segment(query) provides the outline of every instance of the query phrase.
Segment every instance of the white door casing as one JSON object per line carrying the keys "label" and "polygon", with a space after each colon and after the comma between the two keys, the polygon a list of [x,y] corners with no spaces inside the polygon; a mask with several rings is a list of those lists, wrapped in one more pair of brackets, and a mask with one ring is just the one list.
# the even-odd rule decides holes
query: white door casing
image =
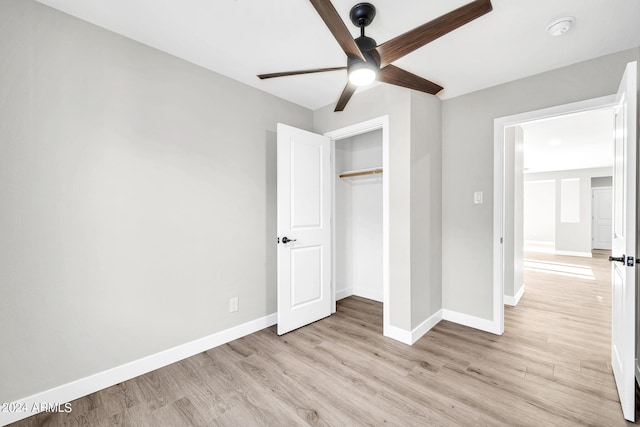
{"label": "white door casing", "polygon": [[635,343],[636,333],[635,329],[636,251],[636,218],[637,213],[636,198],[637,170],[637,62],[627,64],[616,98],[615,121],[613,187],[613,230],[612,255],[621,260],[612,262],[612,327],[611,346],[612,352],[611,361],[616,384],[624,416],[628,421],[635,421]]}
{"label": "white door casing", "polygon": [[504,209],[513,208],[505,205],[504,182],[505,164],[508,160],[505,156],[505,128],[536,120],[539,120],[603,108],[613,108],[615,101],[615,95],[611,95],[535,110],[494,119],[494,172],[493,189],[494,193],[493,204],[493,276],[494,280],[493,293],[493,319],[490,326],[486,330],[501,335],[504,331],[504,260],[503,247],[504,225]]}
{"label": "white door casing", "polygon": [[[624,114],[616,124],[616,136],[623,135],[627,146],[626,156],[629,166],[618,180],[622,179],[634,188],[625,187],[623,193],[624,197],[627,202],[622,211],[625,221],[633,221],[633,226],[626,225],[629,231],[624,247],[625,255],[636,257],[636,238],[638,231],[635,224],[637,207],[636,182],[638,124],[637,119],[637,62],[628,64],[617,95],[592,99],[494,119],[494,241],[493,247],[494,303],[493,329],[500,333],[504,331],[503,280],[503,255],[502,251],[504,190],[503,186],[505,157],[504,152],[504,131],[506,127],[537,119],[541,119],[616,105],[618,112]],[[634,371],[635,347],[635,305],[636,267],[621,267],[621,263],[618,267],[618,281],[614,281],[616,268],[612,265],[612,364],[623,411],[625,418],[632,421],[635,417]],[[613,255],[618,256],[616,247],[613,243]],[[614,178],[614,205],[616,196],[615,177]],[[614,215],[614,230],[616,220]]]}
{"label": "white door casing", "polygon": [[278,235],[277,302],[278,334],[280,335],[330,315],[332,302],[331,289],[331,267],[330,184],[330,138],[281,124],[277,124],[277,231]]}
{"label": "white door casing", "polygon": [[601,188],[593,188],[592,193],[592,249],[600,249],[611,250],[612,238],[612,187],[603,187]]}

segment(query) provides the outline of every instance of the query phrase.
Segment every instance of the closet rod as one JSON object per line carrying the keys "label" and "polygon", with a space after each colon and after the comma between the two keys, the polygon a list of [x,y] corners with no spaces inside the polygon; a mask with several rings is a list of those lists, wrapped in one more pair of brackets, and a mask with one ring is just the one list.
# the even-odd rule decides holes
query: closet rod
{"label": "closet rod", "polygon": [[374,170],[355,172],[349,173],[345,173],[338,176],[341,178],[351,177],[367,175],[379,174],[383,173],[383,169],[374,169]]}

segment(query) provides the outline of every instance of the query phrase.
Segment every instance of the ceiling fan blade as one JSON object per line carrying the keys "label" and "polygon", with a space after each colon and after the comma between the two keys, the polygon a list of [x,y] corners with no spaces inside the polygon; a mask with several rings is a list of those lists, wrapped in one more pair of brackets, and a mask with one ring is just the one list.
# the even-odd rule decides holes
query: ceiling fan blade
{"label": "ceiling fan blade", "polygon": [[291,71],[272,73],[262,74],[256,76],[261,79],[266,79],[280,77],[297,75],[326,72],[342,70],[346,70],[346,67],[330,67],[332,68],[311,69],[305,70]]}
{"label": "ceiling fan blade", "polygon": [[379,71],[377,78],[378,81],[420,91],[435,95],[444,88],[428,80],[392,65],[388,65]]}
{"label": "ceiling fan blade", "polygon": [[333,35],[347,56],[356,57],[366,61],[364,56],[355,42],[353,37],[340,17],[330,0],[310,0],[310,1]]}
{"label": "ceiling fan blade", "polygon": [[383,67],[411,52],[491,11],[493,8],[490,0],[477,0],[439,17],[380,45],[377,48],[382,60],[381,67]]}
{"label": "ceiling fan blade", "polygon": [[343,91],[336,105],[334,112],[343,111],[346,105],[354,93],[357,87],[353,83],[348,82]]}

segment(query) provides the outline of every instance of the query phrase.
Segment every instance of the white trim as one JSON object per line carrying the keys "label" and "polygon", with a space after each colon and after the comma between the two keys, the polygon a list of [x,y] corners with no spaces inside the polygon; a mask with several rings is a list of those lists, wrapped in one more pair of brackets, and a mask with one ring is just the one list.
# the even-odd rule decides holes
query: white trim
{"label": "white trim", "polygon": [[513,306],[517,306],[525,291],[525,286],[523,283],[519,290],[514,297],[510,296],[504,295],[504,304],[506,305]]}
{"label": "white trim", "polygon": [[338,140],[358,135],[379,129],[384,129],[385,126],[388,126],[388,115],[383,116],[365,121],[352,125],[335,130],[327,132],[323,134],[333,140]]}
{"label": "white trim", "polygon": [[348,297],[354,295],[354,290],[353,288],[350,288],[341,290],[335,292],[335,301],[340,300]]}
{"label": "white trim", "polygon": [[[335,180],[335,141],[379,129],[382,129],[382,149],[383,165],[382,185],[383,199],[382,239],[383,251],[382,255],[383,313],[383,336],[397,335],[392,330],[398,329],[390,326],[390,298],[389,285],[390,281],[389,272],[389,240],[390,230],[389,219],[390,215],[389,196],[389,181],[392,171],[389,160],[389,116],[385,115],[323,134],[331,139],[331,169],[332,179]],[[332,290],[333,297],[332,312],[335,313],[335,301],[336,296],[335,287],[335,251],[332,246]],[[334,189],[335,185],[332,180],[332,218],[335,217]],[[332,221],[332,245],[335,241],[335,229]],[[404,336],[401,332],[398,336]],[[404,342],[401,338],[397,340]]]}
{"label": "white trim", "polygon": [[411,342],[412,336],[411,332],[397,327],[389,324],[384,326],[383,336],[390,338],[408,345],[410,345],[413,343]]}
{"label": "white trim", "polygon": [[213,334],[124,364],[33,395],[14,401],[21,408],[25,404],[29,412],[0,412],[0,425],[6,425],[34,415],[40,411],[30,412],[33,407],[42,403],[58,404],[63,405],[68,402],[168,365],[210,349],[227,343],[276,324],[278,314],[274,313],[266,316]]}
{"label": "white trim", "polygon": [[439,323],[443,318],[443,311],[444,310],[440,309],[411,331],[411,344],[415,343],[419,339],[423,336]]}
{"label": "white trim", "polygon": [[[494,185],[493,192],[494,196],[493,209],[493,279],[494,283],[493,288],[493,323],[492,328],[498,331],[498,334],[502,334],[504,330],[504,307],[503,297],[504,288],[503,247],[503,238],[504,234],[503,227],[503,200],[504,196],[503,192],[504,164],[504,139],[505,126],[496,124],[494,120]],[[443,313],[444,319],[448,318]]]}
{"label": "white trim", "polygon": [[555,249],[554,254],[558,255],[569,256],[581,257],[590,258],[592,257],[592,253],[588,252],[566,251],[560,250],[556,250]]}
{"label": "white trim", "polygon": [[639,361],[640,360],[636,359],[635,368],[635,375],[636,381],[640,387],[640,368]]}
{"label": "white trim", "polygon": [[494,154],[493,217],[493,314],[492,329],[501,335],[504,330],[504,308],[503,245],[501,240],[504,235],[503,229],[504,191],[503,183],[504,179],[504,136],[505,128],[514,125],[583,111],[587,111],[615,105],[615,94],[603,97],[542,109],[494,119]]}
{"label": "white trim", "polygon": [[547,253],[551,254],[555,253],[555,241],[544,241],[524,240],[524,252]]}
{"label": "white trim", "polygon": [[465,326],[473,328],[495,334],[499,335],[503,334],[503,330],[496,329],[498,325],[493,321],[450,310],[444,309],[442,311],[443,320],[450,321]]}
{"label": "white trim", "polygon": [[[548,241],[528,240],[524,240],[524,245],[541,245],[554,247],[555,245],[555,241]],[[553,180],[549,180],[549,182],[553,182]]]}
{"label": "white trim", "polygon": [[394,339],[408,345],[412,345],[419,339],[427,333],[443,319],[443,310],[441,309],[432,315],[411,331],[408,331],[401,328],[390,325],[385,325],[384,336]]}
{"label": "white trim", "polygon": [[354,288],[353,291],[353,295],[364,298],[379,302],[384,303],[383,298],[383,293],[379,291],[374,291],[366,289],[358,288]]}

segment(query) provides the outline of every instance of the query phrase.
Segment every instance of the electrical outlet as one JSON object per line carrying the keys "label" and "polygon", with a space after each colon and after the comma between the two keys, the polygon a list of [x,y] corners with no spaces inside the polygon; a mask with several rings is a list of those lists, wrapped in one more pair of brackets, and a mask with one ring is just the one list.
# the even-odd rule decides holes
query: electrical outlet
{"label": "electrical outlet", "polygon": [[239,302],[238,297],[234,297],[230,299],[229,304],[229,312],[234,312],[238,311],[239,306]]}

